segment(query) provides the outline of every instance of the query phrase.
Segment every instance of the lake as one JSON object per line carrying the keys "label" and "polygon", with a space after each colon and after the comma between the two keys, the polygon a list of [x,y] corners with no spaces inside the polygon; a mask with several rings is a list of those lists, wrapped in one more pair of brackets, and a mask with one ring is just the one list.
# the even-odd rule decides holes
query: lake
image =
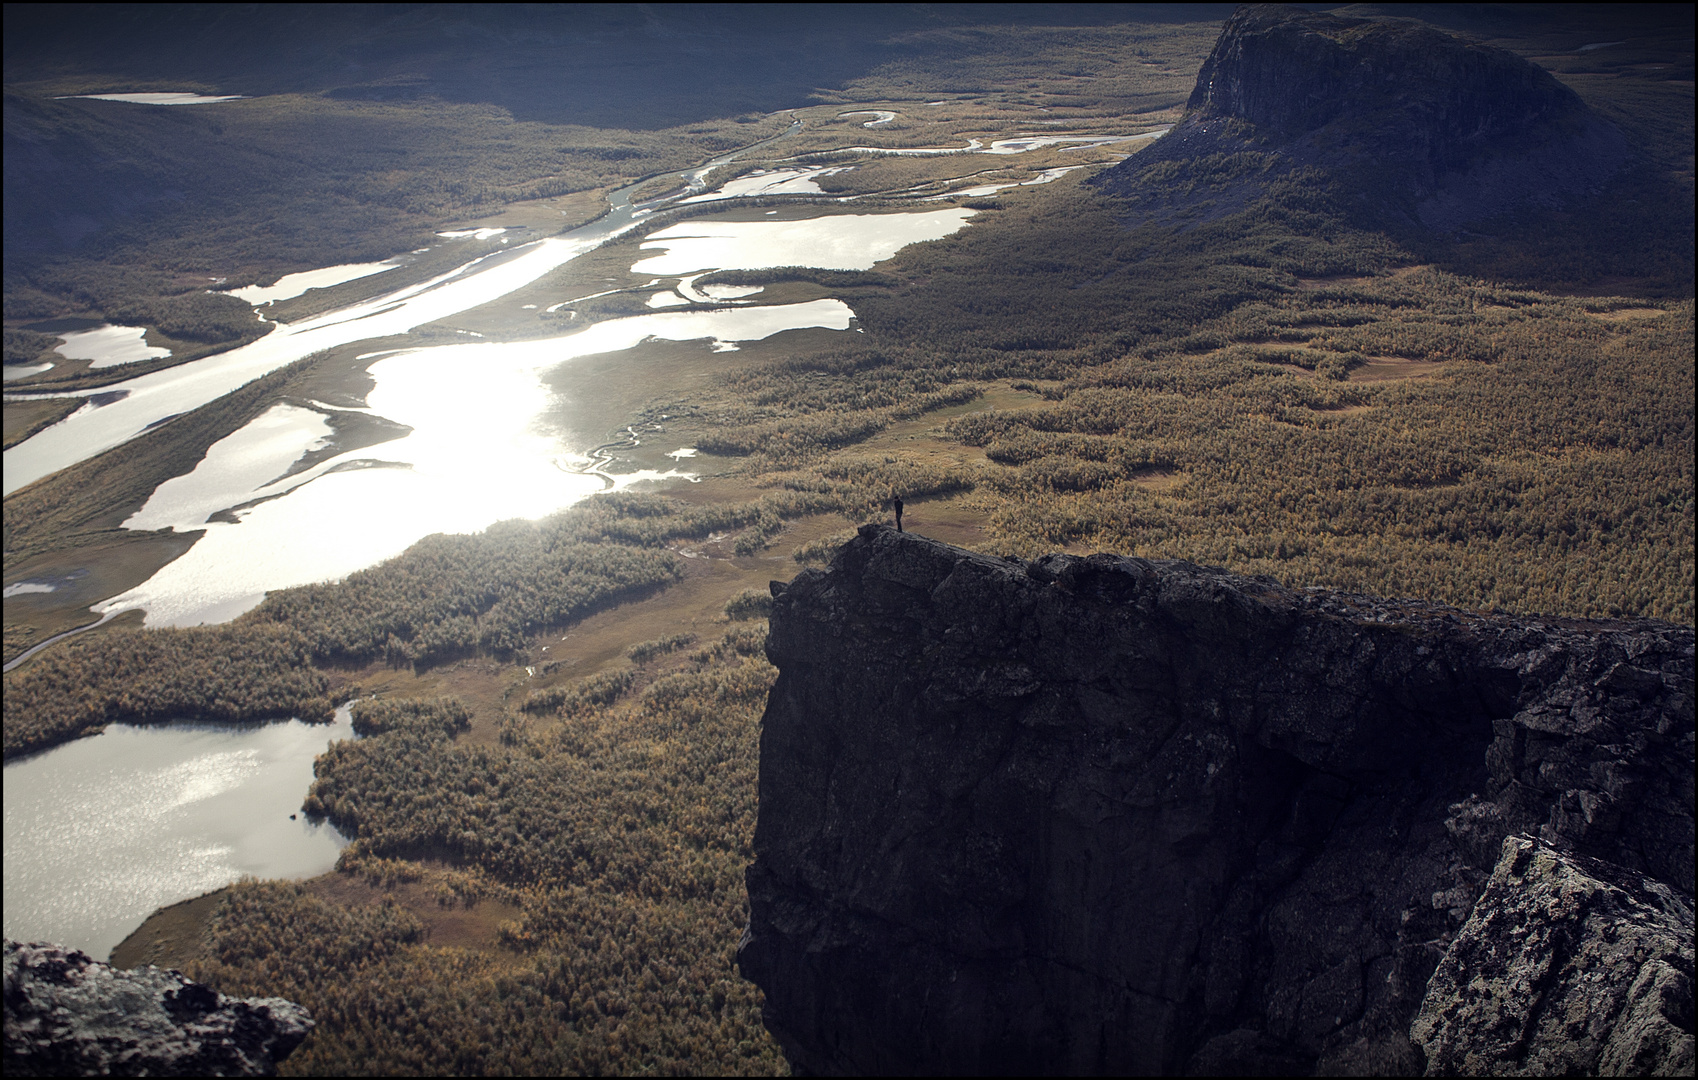
{"label": "lake", "polygon": [[[698,342],[705,355],[801,328],[850,333],[855,313],[840,299],[763,304],[761,286],[695,285],[711,271],[793,266],[867,270],[910,244],[946,237],[966,227],[975,212],[961,207],[850,214],[833,209],[776,220],[689,219],[648,233],[631,261],[657,311],[598,322],[538,341],[467,341],[362,355],[374,384],[362,409],[295,400],[280,402],[211,447],[191,470],[160,484],[125,527],[205,532],[189,551],[134,589],[96,606],[107,614],[140,607],[152,626],[225,621],[256,604],[268,590],[341,577],[399,553],[430,532],[474,532],[504,518],[539,518],[612,486],[691,476],[691,449],[674,449],[671,469],[607,475],[588,446],[564,442],[558,418],[572,411],[543,376],[589,356],[618,356],[640,371],[647,341]],[[6,766],[6,934],[71,944],[101,957],[157,908],[227,884],[241,874],[297,878],[330,870],[344,841],[329,827],[291,819],[311,782],[311,759],[332,739],[351,735],[345,710],[330,728],[290,723],[237,727],[179,723],[143,728],[119,726]],[[713,188],[707,178],[738,156],[735,152],[674,175],[683,187],[666,198],[633,205],[634,185],[614,194],[609,215],[560,236],[477,254],[428,281],[393,288],[358,304],[283,325],[246,346],[101,388],[86,408],[4,453],[6,492],[128,440],[162,419],[203,405],[286,363],[335,346],[395,335],[504,298],[631,229],[667,203],[815,193],[820,167],[782,167],[735,176]],[[311,270],[234,292],[257,306],[395,268],[393,260]],[[344,453],[308,455],[332,447],[338,412],[382,417],[398,437]],[[110,348],[147,348],[136,328],[109,328]],[[577,431],[610,430],[628,417],[590,417],[569,425]],[[449,242],[495,240],[500,229],[465,229],[443,236]],[[550,312],[585,297],[537,298]],[[1019,153],[1034,143],[995,144],[986,152]]]}
{"label": "lake", "polygon": [[245,725],[179,722],[139,727],[115,724],[99,735],[74,741],[4,766],[4,935],[20,941],[50,941],[82,949],[99,960],[159,907],[227,885],[245,874],[269,878],[311,877],[331,870],[346,841],[330,826],[295,818],[311,781],[313,758],[333,740],[353,736],[348,711],[342,708],[331,725],[308,725],[298,721]]}

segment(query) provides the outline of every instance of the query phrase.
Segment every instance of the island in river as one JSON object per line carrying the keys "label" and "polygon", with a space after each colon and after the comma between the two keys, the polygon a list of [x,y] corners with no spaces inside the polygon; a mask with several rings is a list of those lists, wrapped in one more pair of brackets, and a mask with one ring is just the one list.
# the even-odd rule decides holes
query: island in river
{"label": "island in river", "polygon": [[[254,86],[167,49],[195,83],[148,84],[237,99],[172,107],[61,96],[133,89],[78,84],[9,61],[8,133],[137,147],[138,194],[213,135],[234,175],[257,177],[249,152],[277,132],[312,131],[302,154],[339,152],[376,216],[347,229],[349,202],[306,172],[321,217],[302,218],[294,193],[256,184],[249,210],[208,197],[185,212],[323,223],[263,245],[218,250],[215,231],[134,223],[98,257],[60,251],[8,277],[8,353],[37,366],[58,318],[146,329],[144,345],[172,353],[99,369],[78,360],[8,381],[8,432],[52,418],[70,396],[92,438],[7,497],[6,585],[7,597],[7,658],[122,597],[176,622],[246,613],[219,627],[135,630],[133,614],[49,648],[7,676],[7,731],[197,714],[196,688],[239,656],[301,655],[300,665],[255,666],[231,706],[318,713],[355,697],[395,708],[319,758],[305,808],[349,840],[333,874],[239,884],[144,927],[124,957],[168,961],[227,993],[284,995],[307,1004],[321,1023],[289,1068],[487,1071],[777,1070],[783,1062],[760,1024],[758,995],[729,966],[742,924],[758,718],[772,674],[763,657],[765,585],[819,559],[901,493],[910,530],[1003,555],[1114,550],[1218,564],[1283,580],[1521,610],[1690,618],[1690,280],[1654,246],[1552,261],[1549,245],[1581,242],[1550,222],[1421,247],[1354,226],[1298,183],[1185,220],[1128,228],[1125,206],[1084,182],[1177,121],[1226,11],[1159,22],[1104,10],[1090,27],[1027,23],[972,29],[968,62],[956,27],[829,28],[835,62],[863,65],[819,98],[739,99],[734,87],[694,95],[677,129],[564,122],[534,95],[491,123],[457,57],[437,58],[429,95],[383,83]],[[1690,38],[1647,17],[1645,32],[1611,58],[1585,20],[1496,30],[1620,120],[1651,163],[1608,211],[1691,216],[1659,193],[1682,178],[1681,83],[1657,76]],[[874,223],[951,222],[873,259],[838,259],[834,240]],[[296,274],[378,263],[393,268],[257,303],[233,294]],[[155,408],[142,391],[264,355],[241,379]],[[727,240],[802,236],[797,257],[742,260]],[[350,48],[382,38],[384,13],[338,13]],[[175,666],[124,667],[141,642],[169,632]],[[448,1042],[444,1015],[527,1036]],[[596,32],[608,57],[649,39],[618,18]],[[611,226],[622,212],[627,231],[567,256],[572,228]],[[204,275],[185,293],[153,261],[168,256]],[[1190,176],[1177,191],[1200,207],[1215,179]],[[409,201],[384,197],[406,149]],[[8,221],[8,257],[42,237]],[[761,37],[746,21],[690,33]],[[360,554],[367,516],[389,532]]]}

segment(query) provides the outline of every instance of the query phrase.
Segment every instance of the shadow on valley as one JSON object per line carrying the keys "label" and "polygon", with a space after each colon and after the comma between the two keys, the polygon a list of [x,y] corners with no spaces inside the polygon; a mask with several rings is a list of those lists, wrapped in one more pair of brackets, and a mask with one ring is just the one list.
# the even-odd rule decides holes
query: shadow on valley
{"label": "shadow on valley", "polygon": [[198,83],[247,95],[325,93],[343,100],[400,101],[427,99],[496,106],[521,121],[651,131],[747,113],[765,113],[805,104],[821,88],[835,87],[886,63],[972,57],[975,43],[957,27],[1088,27],[1131,21],[1156,24],[1224,18],[1232,5],[1107,5],[1085,4],[837,7],[814,5],[568,5],[343,5],[311,11],[281,7],[215,11],[188,4],[129,9],[65,6],[52,10],[12,9],[6,15],[7,82],[101,78]]}
{"label": "shadow on valley", "polygon": [[[1692,622],[1694,556],[1690,81],[1690,24],[1639,11],[1620,64],[1608,56],[1610,14],[1552,16],[1549,28],[1494,7],[1439,14],[1555,73],[1493,68],[1555,108],[1536,152],[1596,137],[1635,166],[1458,224],[1420,220],[1421,198],[1449,189],[1379,188],[1346,139],[1387,114],[1340,111],[1292,136],[1229,113],[1181,112],[1215,28],[1143,43],[1093,24],[1158,13],[1065,8],[1007,14],[920,7],[776,11],[708,7],[265,9],[269,38],[233,13],[127,11],[65,45],[84,9],[42,13],[8,8],[7,68],[35,81],[7,98],[7,316],[42,318],[167,302],[155,319],[230,329],[199,278],[214,256],[234,273],[389,257],[465,216],[687,166],[785,128],[779,110],[854,78],[857,101],[960,92],[1049,120],[1086,114],[1094,74],[1125,60],[1129,113],[1181,127],[1115,167],[973,199],[968,227],[861,271],[737,270],[699,282],[827,294],[852,306],[859,331],[751,343],[686,390],[654,385],[636,423],[664,417],[668,438],[713,460],[702,485],[595,497],[559,515],[426,540],[342,581],[277,591],[228,626],[165,631],[107,627],[48,649],[4,678],[7,756],[131,719],[315,715],[353,697],[360,737],[321,757],[307,805],[353,838],[336,875],[312,883],[240,882],[205,903],[159,959],[226,993],[277,995],[305,1004],[319,1024],[285,1072],[772,1072],[787,1066],[733,957],[750,912],[742,873],[753,855],[762,710],[778,672],[766,659],[767,578],[826,560],[902,493],[912,534],[949,519],[978,550],[949,557],[1015,571],[1063,549],[1223,567],[1265,589],[1322,587],[1452,605],[1463,624],[1483,611]],[[128,513],[273,402],[306,392],[312,357],[16,493],[5,502],[7,572],[110,542]],[[50,99],[51,93],[110,89],[122,85],[272,95],[190,111]],[[1313,792],[1291,794],[1290,829],[1325,832],[1343,800],[1331,779],[1313,776]],[[953,19],[1039,20],[1085,64],[1016,50],[1024,34]],[[1344,962],[1319,948],[1286,982],[1299,990]],[[7,357],[34,358],[48,336],[7,329]],[[1476,180],[1500,157],[1476,145],[1453,171]],[[1358,43],[1408,29],[1350,23],[1336,36]],[[628,274],[635,233],[592,272]],[[585,317],[648,310],[628,289]],[[477,934],[430,936],[445,914],[479,922]],[[1471,905],[1490,863],[1476,852],[1461,894]],[[1285,1020],[1323,1025],[1323,990]],[[1398,600],[1370,632],[1400,641]],[[1450,933],[1468,917],[1445,908],[1420,915]],[[214,144],[228,170],[185,171]],[[1366,985],[1359,964],[1337,976],[1348,997]],[[611,640],[568,640],[595,620]],[[1470,754],[1497,736],[1471,728]]]}

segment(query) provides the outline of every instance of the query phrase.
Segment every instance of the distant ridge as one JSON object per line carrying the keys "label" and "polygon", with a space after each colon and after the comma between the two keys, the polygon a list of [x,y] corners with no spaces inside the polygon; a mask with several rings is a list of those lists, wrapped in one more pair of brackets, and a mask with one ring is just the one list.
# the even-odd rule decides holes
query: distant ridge
{"label": "distant ridge", "polygon": [[1468,43],[1427,25],[1406,20],[1345,18],[1276,4],[1241,7],[1229,20],[1199,75],[1182,121],[1153,148],[1103,173],[1095,182],[1105,191],[1139,200],[1154,220],[1212,220],[1234,211],[1274,180],[1311,168],[1358,223],[1453,233],[1473,223],[1528,209],[1550,208],[1599,191],[1631,158],[1623,135],[1545,70],[1501,48]]}

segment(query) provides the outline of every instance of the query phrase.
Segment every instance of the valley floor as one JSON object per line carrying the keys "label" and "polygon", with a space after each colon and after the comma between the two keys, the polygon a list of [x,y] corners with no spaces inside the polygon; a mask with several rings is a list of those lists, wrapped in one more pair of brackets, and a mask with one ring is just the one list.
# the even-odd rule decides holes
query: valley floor
{"label": "valley floor", "polygon": [[[744,925],[762,709],[775,672],[764,657],[766,586],[815,565],[901,494],[910,531],[1001,556],[1101,551],[1190,560],[1287,583],[1555,616],[1693,619],[1693,302],[1659,265],[1630,280],[1542,278],[1551,249],[1480,238],[1481,252],[1417,252],[1347,226],[1316,192],[1282,188],[1233,219],[1190,227],[1129,227],[1124,205],[1093,187],[1080,163],[1108,164],[1127,148],[1054,145],[979,159],[875,153],[1078,129],[1128,136],[1175,120],[1217,27],[1180,25],[1051,32],[1035,60],[1018,34],[983,31],[1006,87],[980,94],[981,70],[948,68],[946,95],[899,63],[806,110],[803,132],[759,168],[808,169],[831,210],[777,193],[761,204],[709,202],[651,224],[728,222],[957,205],[976,210],[967,228],[859,271],[723,270],[692,287],[755,288],[774,305],[837,300],[855,312],[852,330],[793,329],[717,353],[705,342],[654,341],[564,365],[546,378],[567,408],[546,418],[585,446],[612,445],[610,473],[686,468],[699,476],[610,492],[543,518],[425,540],[338,583],[282,589],[226,626],[140,631],[128,615],[51,646],[5,676],[7,759],[114,723],[190,715],[243,722],[364,702],[366,732],[321,756],[306,806],[352,839],[335,872],[301,882],[245,881],[159,911],[112,953],[115,963],[171,965],[230,994],[278,995],[306,1004],[319,1025],[285,1073],[773,1073],[788,1069],[732,959]],[[281,403],[364,404],[371,351],[460,341],[525,342],[654,310],[652,275],[634,273],[647,225],[492,303],[391,338],[345,344],[291,365],[6,498],[6,585],[53,584],[5,599],[5,658],[95,618],[89,605],[135,588],[183,553],[198,533],[120,529],[162,483],[191,471],[211,446]],[[624,148],[672,170],[789,125],[778,115],[621,141],[573,193],[542,194],[528,172],[497,215],[401,213],[391,232],[551,225],[591,216]],[[1690,87],[1642,73],[1587,90],[1639,119],[1672,114],[1690,188]],[[7,445],[67,406],[7,400]],[[305,319],[369,295],[353,283],[288,302]],[[1007,186],[957,203],[919,202],[971,184]],[[343,105],[282,101],[265,109],[344,115]],[[1609,266],[1630,262],[1634,239],[1608,240]],[[541,146],[547,132],[516,124],[515,143]],[[846,147],[872,148],[839,174]],[[661,432],[630,447],[620,432]]]}

